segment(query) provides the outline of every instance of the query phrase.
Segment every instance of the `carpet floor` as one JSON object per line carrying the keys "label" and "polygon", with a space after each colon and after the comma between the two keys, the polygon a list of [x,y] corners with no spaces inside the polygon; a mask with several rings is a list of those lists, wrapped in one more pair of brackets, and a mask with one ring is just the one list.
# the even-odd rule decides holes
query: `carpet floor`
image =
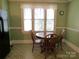
{"label": "carpet floor", "polygon": [[[40,53],[40,48],[36,46],[33,53],[32,52],[32,44],[17,44],[13,45],[13,47],[11,49],[10,53],[7,55],[5,59],[44,59],[44,54],[42,53]],[[72,49],[65,44],[63,44],[63,49],[62,51],[59,47],[57,50],[57,58],[56,59],[79,59],[79,54],[77,53]],[[54,55],[53,52],[52,53],[48,55],[47,59],[55,59]]]}

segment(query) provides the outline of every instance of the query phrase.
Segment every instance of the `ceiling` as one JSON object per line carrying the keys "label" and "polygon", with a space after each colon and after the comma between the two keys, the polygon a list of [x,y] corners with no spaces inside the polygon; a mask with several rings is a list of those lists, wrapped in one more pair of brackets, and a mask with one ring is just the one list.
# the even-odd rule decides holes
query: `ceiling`
{"label": "ceiling", "polygon": [[73,1],[71,0],[9,0],[7,1],[13,2],[14,1],[25,2],[49,2],[60,3],[67,3]]}

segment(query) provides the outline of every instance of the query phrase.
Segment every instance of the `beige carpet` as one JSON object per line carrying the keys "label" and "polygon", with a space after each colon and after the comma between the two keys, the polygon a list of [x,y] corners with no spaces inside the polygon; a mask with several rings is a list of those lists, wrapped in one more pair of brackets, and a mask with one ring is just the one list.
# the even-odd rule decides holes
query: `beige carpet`
{"label": "beige carpet", "polygon": [[[44,59],[44,54],[41,54],[40,52],[40,48],[38,47],[35,48],[33,54],[32,51],[32,45],[30,44],[21,44],[23,45],[19,44],[18,45],[14,45],[11,49],[11,51],[5,59]],[[57,49],[57,59],[79,59],[79,54],[74,51],[69,47],[65,44],[63,44],[63,50],[59,49]],[[49,55],[47,59],[55,59],[54,56],[53,52],[52,54]]]}

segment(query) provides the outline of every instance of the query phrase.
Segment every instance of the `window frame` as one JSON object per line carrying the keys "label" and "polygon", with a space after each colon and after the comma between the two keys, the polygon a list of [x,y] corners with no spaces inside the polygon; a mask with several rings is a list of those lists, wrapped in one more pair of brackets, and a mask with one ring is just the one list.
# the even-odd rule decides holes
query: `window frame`
{"label": "window frame", "polygon": [[[45,16],[45,11],[44,8],[41,7],[36,7],[33,9],[33,13],[35,11],[36,8],[40,8],[44,10],[44,16]],[[34,18],[34,23],[33,23],[33,26],[35,24],[35,20],[43,20],[44,21],[45,20],[45,17],[44,17],[44,19],[36,19]],[[35,31],[35,25],[33,30]],[[43,32],[45,30],[43,29],[43,31],[40,31],[40,32]],[[39,31],[36,31],[36,32],[39,32]],[[35,13],[33,15],[35,15]],[[35,16],[34,16],[35,17]]]}
{"label": "window frame", "polygon": [[[26,8],[23,8],[23,30],[25,30],[24,27],[24,21],[26,20],[30,20],[31,22],[31,28],[32,30],[32,8],[27,7],[29,8],[26,9],[30,9],[31,13],[30,15],[31,17],[30,19],[28,18],[25,19],[24,16],[24,9]],[[29,31],[25,31],[23,32],[27,32]]]}
{"label": "window frame", "polygon": [[[29,33],[29,31],[24,31],[24,25],[23,12],[23,7],[21,10],[21,16],[22,22],[21,20],[22,26],[22,32],[27,33]],[[31,6],[30,8],[32,8],[32,31],[34,31],[34,10],[35,7]],[[56,31],[56,17],[57,9],[55,7],[54,12],[54,31]],[[43,7],[44,9],[45,14],[44,18],[45,16],[44,23],[44,31],[46,31],[46,13],[46,9],[49,7]],[[44,32],[42,31],[35,31],[36,32]],[[51,31],[47,31],[48,32],[53,32]],[[48,6],[50,6],[49,3]],[[39,6],[38,8],[40,8]],[[26,6],[26,8],[27,8],[27,7]],[[52,6],[52,8],[53,8],[53,7]]]}

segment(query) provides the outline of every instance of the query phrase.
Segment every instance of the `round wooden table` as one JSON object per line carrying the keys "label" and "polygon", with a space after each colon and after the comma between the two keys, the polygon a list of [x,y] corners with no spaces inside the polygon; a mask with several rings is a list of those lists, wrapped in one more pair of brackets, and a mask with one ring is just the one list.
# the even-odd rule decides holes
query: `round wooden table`
{"label": "round wooden table", "polygon": [[[45,32],[47,33],[42,32],[38,32],[37,34],[36,32],[36,37],[42,40],[42,44],[41,51],[45,53],[45,59],[47,58],[47,55],[49,51],[48,50],[50,49],[49,46],[50,43],[49,42],[50,38],[47,38],[46,35],[52,34],[56,34],[53,32]],[[46,39],[47,39],[47,40],[46,41]]]}
{"label": "round wooden table", "polygon": [[36,32],[36,37],[42,39],[44,39],[46,35],[51,34],[55,34],[52,32],[45,32],[47,33],[42,32],[38,32],[37,34]]}

